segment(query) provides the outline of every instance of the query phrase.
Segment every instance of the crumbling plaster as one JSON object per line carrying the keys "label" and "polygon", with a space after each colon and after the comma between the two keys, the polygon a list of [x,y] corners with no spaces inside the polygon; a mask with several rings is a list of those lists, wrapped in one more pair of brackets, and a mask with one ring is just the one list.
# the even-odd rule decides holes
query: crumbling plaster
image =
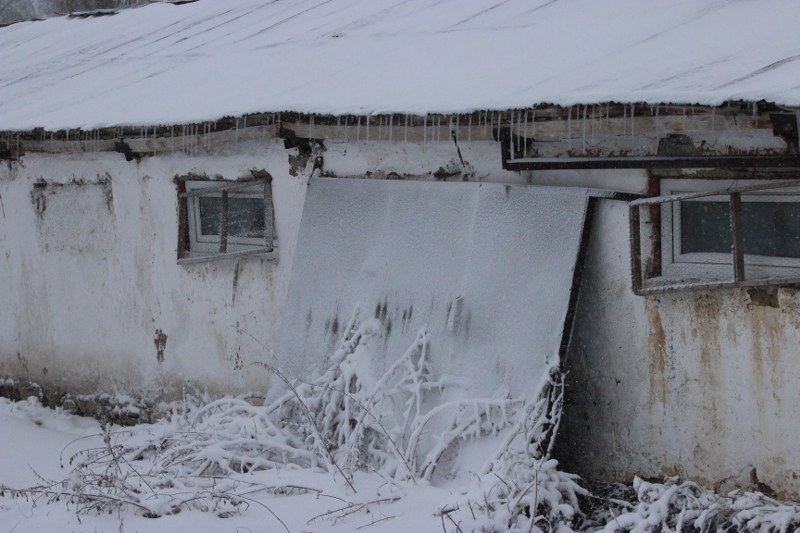
{"label": "crumbling plaster", "polygon": [[595,212],[568,363],[568,399],[559,446],[566,467],[596,480],[617,480],[635,475],[658,477],[672,474],[695,479],[722,489],[743,485],[796,498],[800,495],[800,452],[796,444],[800,429],[800,388],[796,385],[800,369],[797,347],[800,343],[800,294],[795,288],[686,291],[646,297],[635,296],[631,290],[626,204],[617,201],[599,200]]}
{"label": "crumbling plaster", "polygon": [[[0,306],[0,374],[14,378],[31,380],[74,392],[136,392],[145,396],[178,396],[182,382],[217,391],[262,389],[267,377],[249,364],[269,358],[273,340],[280,327],[280,309],[287,287],[295,236],[301,213],[305,177],[289,177],[284,149],[277,143],[261,153],[191,157],[176,155],[127,162],[118,154],[32,154],[11,169],[4,167],[0,176],[0,191],[4,207],[0,244],[0,268],[5,305]],[[273,264],[257,257],[214,261],[192,265],[176,264],[178,220],[175,176],[196,173],[233,179],[248,175],[251,168],[266,168],[273,172],[277,230],[281,236],[281,258]],[[37,183],[45,192],[45,209],[38,213],[32,193]],[[92,192],[107,181],[113,199],[108,205]]]}
{"label": "crumbling plaster", "polygon": [[[298,149],[286,149],[281,138],[203,146],[194,156],[181,153],[151,156],[129,162],[119,153],[30,153],[21,161],[0,166],[0,284],[4,305],[0,306],[0,375],[72,393],[125,393],[161,399],[180,396],[184,384],[219,394],[266,390],[269,373],[253,362],[273,363],[308,178],[314,158],[303,168],[289,168]],[[265,169],[272,175],[279,253],[277,263],[257,257],[218,260],[194,264],[176,264],[178,202],[175,176],[193,174],[234,179],[245,176],[253,169]],[[458,154],[451,140],[425,144],[411,143],[325,141],[314,154],[324,156],[326,175],[400,178],[409,175],[431,180],[439,167],[452,166]],[[462,152],[473,172],[467,179],[525,182],[519,174],[500,171],[500,154],[495,142],[462,143]]]}

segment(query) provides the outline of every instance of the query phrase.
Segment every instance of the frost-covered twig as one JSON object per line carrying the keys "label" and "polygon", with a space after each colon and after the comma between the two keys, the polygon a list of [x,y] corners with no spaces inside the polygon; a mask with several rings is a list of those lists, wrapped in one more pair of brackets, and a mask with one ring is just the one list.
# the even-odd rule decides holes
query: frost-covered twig
{"label": "frost-covered twig", "polygon": [[648,533],[652,531],[674,532],[687,531],[702,533],[733,532],[786,533],[800,530],[800,505],[780,502],[759,492],[735,491],[723,496],[690,481],[681,481],[676,478],[667,478],[664,483],[653,483],[635,477],[633,484],[637,499],[631,508],[624,509],[609,521],[602,529],[603,533],[629,532],[634,533]]}

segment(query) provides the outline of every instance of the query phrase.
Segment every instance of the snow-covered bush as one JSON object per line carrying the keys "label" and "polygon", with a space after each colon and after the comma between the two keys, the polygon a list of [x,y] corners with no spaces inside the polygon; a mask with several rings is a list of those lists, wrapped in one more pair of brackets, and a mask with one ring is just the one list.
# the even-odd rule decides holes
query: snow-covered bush
{"label": "snow-covered bush", "polygon": [[648,482],[637,477],[632,484],[636,497],[628,509],[618,506],[601,529],[602,533],[670,533],[674,532],[719,533],[747,532],[762,533],[788,533],[800,530],[800,505],[783,503],[758,492],[735,491],[723,496],[690,481],[681,481],[677,478],[667,478],[664,483]]}
{"label": "snow-covered bush", "polygon": [[267,368],[284,382],[284,390],[265,405],[256,407],[243,399],[226,398],[203,404],[186,399],[158,423],[120,430],[107,427],[103,447],[81,451],[70,458],[73,474],[62,482],[47,482],[36,489],[41,496],[65,497],[86,511],[133,506],[149,516],[160,516],[188,508],[213,510],[226,515],[247,503],[243,496],[259,489],[248,484],[246,473],[270,469],[323,469],[339,475],[352,488],[354,472],[361,470],[375,472],[396,484],[431,480],[448,452],[456,453],[460,444],[487,436],[506,436],[499,450],[487,460],[475,489],[484,493],[482,513],[497,523],[514,524],[525,514],[551,521],[571,522],[579,489],[571,477],[560,474],[549,457],[561,410],[562,384],[547,376],[529,399],[502,397],[438,401],[448,384],[431,376],[429,361],[429,334],[421,329],[412,345],[377,378],[373,368],[375,349],[383,344],[383,324],[377,319],[362,320],[356,311],[318,375],[307,381],[291,381],[275,368]]}
{"label": "snow-covered bush", "polygon": [[[577,476],[560,471],[552,453],[562,414],[564,386],[562,374],[554,366],[524,398],[505,397],[475,398],[458,391],[458,384],[433,377],[429,357],[432,340],[424,328],[409,347],[381,374],[374,372],[375,352],[384,345],[383,323],[376,319],[361,320],[357,311],[316,376],[306,381],[292,381],[276,368],[266,368],[284,383],[263,406],[238,398],[193,400],[189,395],[158,422],[123,429],[104,423],[102,445],[65,456],[62,463],[72,471],[65,480],[42,480],[38,486],[21,489],[0,488],[0,493],[39,502],[65,501],[79,513],[133,509],[151,518],[191,509],[209,511],[225,518],[253,504],[265,505],[253,497],[259,493],[283,494],[320,491],[316,488],[268,482],[254,473],[275,470],[279,472],[306,470],[328,472],[345,484],[348,494],[357,494],[358,471],[376,473],[394,492],[345,503],[342,507],[313,518],[337,520],[398,499],[414,485],[472,475],[473,480],[462,492],[437,507],[443,530],[496,532],[597,531],[608,533],[734,532],[785,533],[800,528],[800,508],[750,491],[720,496],[693,483],[668,478],[663,484],[636,479],[626,498],[600,498],[579,485]],[[458,462],[459,455],[474,444],[482,457]]]}

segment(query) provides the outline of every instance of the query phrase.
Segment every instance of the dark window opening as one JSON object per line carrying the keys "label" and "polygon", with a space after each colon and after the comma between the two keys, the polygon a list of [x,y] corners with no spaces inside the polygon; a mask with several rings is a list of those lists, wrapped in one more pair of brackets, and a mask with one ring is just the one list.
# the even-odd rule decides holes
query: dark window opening
{"label": "dark window opening", "polygon": [[[741,213],[742,227],[742,236],[745,254],[776,257],[800,258],[800,202],[779,202],[749,201],[743,196]],[[730,253],[733,245],[731,227],[730,203],[726,202],[708,201],[686,201],[680,203],[681,253]]]}

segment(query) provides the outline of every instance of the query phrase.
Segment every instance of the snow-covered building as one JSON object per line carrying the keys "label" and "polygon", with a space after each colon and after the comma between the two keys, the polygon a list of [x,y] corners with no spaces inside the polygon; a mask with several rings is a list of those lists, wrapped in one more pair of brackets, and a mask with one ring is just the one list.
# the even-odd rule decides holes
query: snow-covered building
{"label": "snow-covered building", "polygon": [[800,371],[800,201],[797,196],[800,87],[799,5],[791,1],[673,2],[361,0],[314,1],[202,0],[184,5],[156,4],[107,16],[27,22],[0,28],[0,372],[11,395],[35,381],[48,401],[79,403],[121,393],[146,404],[194,388],[215,393],[263,390],[272,375],[259,362],[299,377],[308,374],[336,341],[356,307],[382,323],[379,368],[409,344],[422,326],[431,332],[432,364],[467,394],[520,394],[555,361],[568,370],[568,403],[561,426],[559,453],[570,469],[597,480],[678,474],[716,486],[749,484],[799,497]]}

